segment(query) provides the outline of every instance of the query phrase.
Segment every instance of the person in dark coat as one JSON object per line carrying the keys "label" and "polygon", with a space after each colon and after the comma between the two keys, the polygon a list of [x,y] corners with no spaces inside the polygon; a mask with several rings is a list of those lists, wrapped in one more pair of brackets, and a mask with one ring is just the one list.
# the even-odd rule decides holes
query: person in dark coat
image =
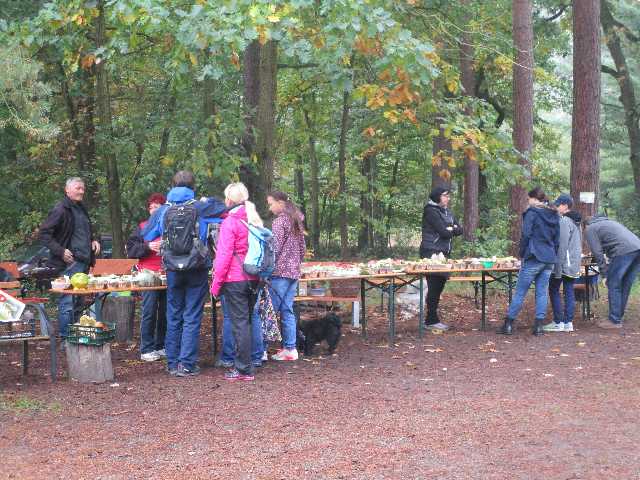
{"label": "person in dark coat", "polygon": [[[142,292],[142,305],[140,327],[140,345],[141,361],[154,361],[167,357],[164,347],[166,331],[166,290],[150,290]],[[162,258],[160,254],[161,236],[151,241],[145,241],[141,233],[148,222],[148,219],[139,224],[127,241],[126,248],[127,257],[139,260],[137,267],[137,271],[150,270],[159,274],[162,270]],[[147,208],[150,216],[166,202],[166,197],[160,193],[152,193],[147,200]]]}
{"label": "person in dark coat", "polygon": [[608,218],[604,215],[596,215],[587,221],[585,236],[590,249],[600,268],[600,272],[606,280],[609,304],[609,319],[600,321],[597,325],[602,328],[621,328],[623,324],[623,317],[633,283],[640,272],[640,238],[621,224]]}
{"label": "person in dark coat", "polygon": [[[442,187],[436,187],[431,193],[423,211],[422,220],[422,239],[420,247],[420,258],[427,258],[441,254],[448,258],[451,253],[453,237],[462,235],[463,229],[448,208],[450,197],[450,190]],[[426,275],[428,293],[427,291],[426,308],[427,312],[426,323],[427,328],[435,330],[447,330],[449,326],[439,321],[438,313],[438,305],[448,277],[444,272]]]}
{"label": "person in dark coat", "polygon": [[[84,197],[85,187],[83,180],[78,177],[68,178],[65,187],[65,197],[54,206],[39,229],[39,241],[50,250],[48,266],[54,269],[56,273],[71,277],[74,273],[88,273],[90,267],[95,264],[95,257],[100,251],[100,243],[96,240],[89,215],[82,202]],[[58,325],[59,335],[64,338],[68,337],[68,326],[76,320],[74,314],[74,297],[70,295],[61,295],[58,304]]]}
{"label": "person in dark coat", "polygon": [[522,262],[513,299],[509,306],[504,325],[497,333],[509,335],[513,334],[513,324],[523,305],[524,299],[531,285],[535,282],[535,322],[533,330],[533,335],[543,335],[543,325],[547,310],[549,281],[555,265],[559,246],[560,229],[559,224],[559,216],[556,209],[548,204],[545,194],[539,186],[528,192],[529,202],[529,207],[523,214],[519,256]]}

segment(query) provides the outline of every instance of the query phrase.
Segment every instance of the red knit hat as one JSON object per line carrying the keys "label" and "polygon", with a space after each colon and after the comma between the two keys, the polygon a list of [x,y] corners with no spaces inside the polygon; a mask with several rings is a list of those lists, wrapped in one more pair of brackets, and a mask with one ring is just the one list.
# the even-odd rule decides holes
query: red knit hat
{"label": "red knit hat", "polygon": [[166,201],[166,197],[161,193],[155,192],[157,193],[152,193],[148,198],[147,203],[147,207],[154,203],[161,205],[163,205]]}

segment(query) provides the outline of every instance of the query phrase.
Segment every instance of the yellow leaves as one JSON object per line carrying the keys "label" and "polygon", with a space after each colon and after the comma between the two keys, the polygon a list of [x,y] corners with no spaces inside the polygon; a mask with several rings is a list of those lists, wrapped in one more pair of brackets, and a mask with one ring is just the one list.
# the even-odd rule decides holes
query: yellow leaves
{"label": "yellow leaves", "polygon": [[207,0],[196,0],[196,3],[202,6],[205,6],[207,4]]}
{"label": "yellow leaves", "polygon": [[81,67],[85,70],[89,70],[94,64],[96,59],[95,55],[91,54],[84,56],[80,59],[80,63]]}
{"label": "yellow leaves", "polygon": [[450,181],[452,176],[450,171],[446,169],[443,169],[439,171],[438,175],[444,180],[448,182]]}
{"label": "yellow leaves", "polygon": [[192,52],[188,53],[188,57],[190,61],[194,66],[198,64],[198,62],[197,58]]}
{"label": "yellow leaves", "polygon": [[374,128],[373,127],[369,127],[365,129],[364,129],[362,133],[363,137],[364,136],[374,137],[376,134],[376,132]]}
{"label": "yellow leaves", "polygon": [[167,155],[161,158],[160,162],[163,167],[169,168],[173,166],[175,162],[175,161],[171,156]]}
{"label": "yellow leaves", "polygon": [[455,94],[457,92],[459,85],[459,78],[456,74],[456,76],[452,76],[446,79],[446,87],[448,91]]}
{"label": "yellow leaves", "polygon": [[464,146],[465,142],[465,141],[463,136],[454,136],[452,137],[451,138],[451,146],[453,150],[459,150]]}
{"label": "yellow leaves", "polygon": [[406,109],[402,112],[404,117],[415,125],[417,125],[418,121],[415,114],[415,110],[410,109]]}
{"label": "yellow leaves", "polygon": [[397,110],[386,110],[383,115],[390,123],[394,124],[398,123],[399,119],[399,115]]}
{"label": "yellow leaves", "polygon": [[351,64],[351,59],[349,55],[345,55],[341,58],[342,63],[346,66],[350,66]]}
{"label": "yellow leaves", "polygon": [[472,161],[477,161],[476,148],[471,145],[467,145],[464,149],[464,153],[465,157]]}
{"label": "yellow leaves", "polygon": [[258,40],[261,45],[265,45],[268,42],[269,38],[269,33],[265,26],[259,25],[256,28],[256,29],[258,33]]}
{"label": "yellow leaves", "polygon": [[77,13],[71,16],[71,21],[79,26],[81,26],[87,23],[82,11],[80,12],[82,13]]}
{"label": "yellow leaves", "polygon": [[375,38],[368,38],[358,35],[354,44],[354,47],[356,50],[364,55],[371,56],[382,56],[382,45],[379,39]]}
{"label": "yellow leaves", "polygon": [[231,55],[230,61],[234,66],[237,69],[235,70],[240,70],[241,67],[240,62],[239,56],[234,50]]}
{"label": "yellow leaves", "polygon": [[272,14],[272,15],[267,16],[267,20],[272,23],[277,23],[281,20],[279,16],[277,15]]}
{"label": "yellow leaves", "polygon": [[417,2],[417,0],[406,0],[406,3],[411,6],[415,6]]}
{"label": "yellow leaves", "polygon": [[430,52],[428,52],[424,53],[424,57],[429,60],[429,61],[435,65],[436,65],[441,62],[441,59],[439,55],[434,51]]}
{"label": "yellow leaves", "polygon": [[[320,35],[316,35],[312,40],[313,45],[318,49],[320,49],[324,47],[325,43],[324,37]],[[350,64],[350,58],[348,61],[349,61]],[[348,63],[347,66],[349,65]]]}
{"label": "yellow leaves", "polygon": [[391,79],[391,70],[387,68],[388,69],[383,70],[378,76],[379,79],[384,82],[389,82]]}
{"label": "yellow leaves", "polygon": [[513,64],[512,60],[505,56],[501,55],[496,58],[493,63],[495,67],[498,71],[504,75],[508,75],[511,73]]}

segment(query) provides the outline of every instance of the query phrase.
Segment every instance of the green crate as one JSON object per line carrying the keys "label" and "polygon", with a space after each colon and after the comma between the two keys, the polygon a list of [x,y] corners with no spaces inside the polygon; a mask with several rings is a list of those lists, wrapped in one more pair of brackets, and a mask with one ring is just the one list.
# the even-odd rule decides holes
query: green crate
{"label": "green crate", "polygon": [[69,325],[69,334],[67,338],[67,341],[74,344],[89,345],[100,346],[115,339],[115,331],[116,327],[115,324],[105,323],[110,329],[106,331],[97,327],[74,325]]}

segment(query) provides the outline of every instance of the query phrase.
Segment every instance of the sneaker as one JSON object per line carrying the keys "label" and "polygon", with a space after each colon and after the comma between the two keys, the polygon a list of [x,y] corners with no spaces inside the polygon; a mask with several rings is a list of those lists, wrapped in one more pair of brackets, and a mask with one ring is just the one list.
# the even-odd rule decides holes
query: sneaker
{"label": "sneaker", "polygon": [[252,362],[252,365],[256,368],[261,368],[263,366],[263,362],[261,361],[254,361],[256,362]]}
{"label": "sneaker", "polygon": [[597,323],[597,326],[604,329],[618,329],[622,328],[622,324],[620,323],[614,323],[608,320],[601,320],[601,321]]}
{"label": "sneaker", "polygon": [[147,362],[151,362],[159,360],[161,358],[155,350],[151,352],[141,354],[141,360]]}
{"label": "sneaker", "polygon": [[565,330],[565,323],[560,323],[552,322],[543,326],[543,331],[546,332],[564,332]]}
{"label": "sneaker", "polygon": [[295,348],[293,349],[281,349],[275,354],[271,356],[271,360],[282,361],[294,361],[298,360],[298,352]]}
{"label": "sneaker", "polygon": [[449,329],[451,327],[441,322],[439,322],[435,324],[428,324],[427,323],[426,328],[430,330],[440,330],[445,331]]}
{"label": "sneaker", "polygon": [[186,368],[181,365],[179,365],[176,372],[175,376],[180,377],[184,377],[195,376],[199,375],[200,371],[200,367],[196,365],[190,369]]}
{"label": "sneaker", "polygon": [[171,376],[176,376],[178,371],[179,370],[175,367],[171,367],[167,366],[166,368],[166,372]]}
{"label": "sneaker", "polygon": [[252,381],[256,378],[252,375],[240,373],[237,369],[233,368],[224,373],[224,379],[228,381]]}
{"label": "sneaker", "polygon": [[166,358],[166,352],[164,348],[163,349],[157,350],[154,352],[161,358]]}
{"label": "sneaker", "polygon": [[233,368],[234,364],[234,362],[230,361],[224,361],[220,359],[219,359],[215,362],[214,366],[218,368]]}
{"label": "sneaker", "polygon": [[268,361],[268,352],[265,350],[263,353],[262,359],[261,357],[262,362],[264,362]]}
{"label": "sneaker", "polygon": [[571,322],[568,322],[564,323],[564,331],[567,332],[573,332],[574,330],[573,323]]}

